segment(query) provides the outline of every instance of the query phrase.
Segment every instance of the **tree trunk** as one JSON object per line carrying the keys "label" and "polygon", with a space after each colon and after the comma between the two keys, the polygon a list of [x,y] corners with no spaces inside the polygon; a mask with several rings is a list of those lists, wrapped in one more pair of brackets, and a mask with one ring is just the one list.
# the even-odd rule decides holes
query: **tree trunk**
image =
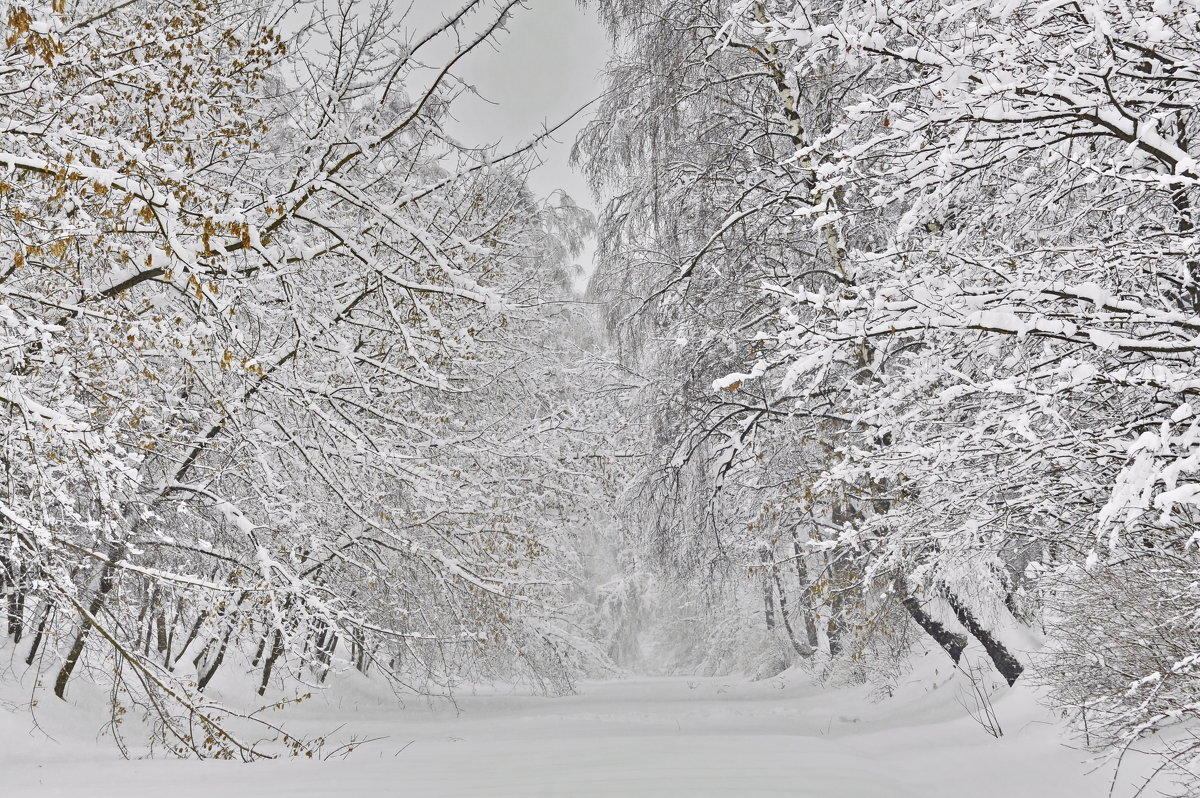
{"label": "tree trunk", "polygon": [[161,654],[168,655],[169,649],[169,639],[167,631],[165,608],[156,613],[155,618],[156,644],[157,651]]}
{"label": "tree trunk", "polygon": [[793,648],[800,657],[806,658],[813,655],[815,648],[803,646],[796,636],[789,615],[786,596],[782,582],[777,571],[773,571],[772,576],[779,598],[780,617]]}
{"label": "tree trunk", "polygon": [[828,640],[830,656],[837,657],[843,651],[842,638],[842,631],[839,602],[831,602],[832,611],[826,625],[826,632]]}
{"label": "tree trunk", "polygon": [[1016,658],[1007,648],[979,623],[975,617],[948,588],[944,595],[963,627],[983,645],[998,671],[1006,680],[1012,686],[1023,672],[1023,667]]}
{"label": "tree trunk", "polygon": [[812,608],[811,593],[811,586],[803,550],[798,535],[793,527],[792,534],[795,566],[801,590],[801,614],[804,621],[807,640],[810,648],[814,651],[818,648],[819,640],[815,614]]}
{"label": "tree trunk", "polygon": [[8,618],[8,633],[13,639],[14,643],[20,643],[24,630],[24,619],[25,593],[21,586],[18,584],[13,587],[9,597]]}
{"label": "tree trunk", "polygon": [[762,570],[762,577],[761,581],[764,604],[764,614],[767,631],[773,631],[775,627],[775,617],[774,613],[773,588],[770,573],[772,553],[769,547],[764,544],[759,546],[758,552]]}
{"label": "tree trunk", "polygon": [[[843,633],[848,626],[846,619],[846,601],[845,594],[851,585],[851,579],[846,576],[845,552],[830,555],[827,568],[828,576],[828,605],[831,610],[827,624],[827,633],[831,657],[837,657],[844,649]],[[848,499],[842,498],[833,502],[831,509],[832,522],[836,527],[840,528],[861,517],[850,504]]]}
{"label": "tree trunk", "polygon": [[179,650],[174,659],[174,664],[178,664],[178,661],[183,657],[187,650],[197,637],[204,621],[209,617],[209,610],[203,610],[198,615],[192,627],[188,636]]}
{"label": "tree trunk", "polygon": [[282,634],[279,629],[275,629],[273,643],[270,653],[264,663],[262,679],[258,691],[258,696],[263,696],[266,691],[272,671],[277,660],[282,655],[284,648]]}
{"label": "tree trunk", "polygon": [[[169,671],[173,669],[174,661],[172,657],[174,646],[176,632],[183,617],[185,608],[185,603],[183,598],[179,597],[176,602],[175,611],[167,633],[165,650],[163,652],[163,664]],[[165,620],[166,607],[163,608],[164,624]]]}
{"label": "tree trunk", "polygon": [[316,645],[316,659],[320,669],[317,674],[319,683],[324,683],[330,671],[333,652],[335,651],[339,638],[333,629],[328,629],[321,634]]}
{"label": "tree trunk", "polygon": [[264,632],[260,639],[255,653],[251,663],[251,667],[257,667],[262,660],[265,652],[267,640],[269,639],[271,635],[269,630]]}
{"label": "tree trunk", "polygon": [[925,612],[919,601],[908,593],[903,578],[898,576],[894,583],[897,595],[902,605],[913,619],[950,657],[957,666],[968,643],[967,638],[963,635],[952,632]]}
{"label": "tree trunk", "polygon": [[55,695],[65,700],[66,687],[83,654],[92,625],[89,619],[97,617],[108,594],[116,584],[116,565],[124,556],[126,546],[122,543],[114,543],[110,548],[106,562],[101,566],[97,588],[88,608],[88,617],[81,620],[81,626],[58,674],[55,684]]}
{"label": "tree trunk", "polygon": [[233,632],[233,625],[231,622],[219,646],[218,651],[207,669],[202,673],[198,672],[197,689],[202,692],[215,675],[222,663],[230,640]]}
{"label": "tree trunk", "polygon": [[5,597],[7,625],[7,634],[13,638],[15,643],[19,643],[24,632],[24,613],[25,595],[22,588],[18,563],[6,557],[0,557],[0,591]]}
{"label": "tree trunk", "polygon": [[153,610],[157,595],[157,590],[147,579],[146,590],[146,599],[143,603],[136,622],[138,634],[133,646],[133,650],[142,649],[143,656],[148,656],[150,647],[153,628]]}
{"label": "tree trunk", "polygon": [[42,642],[50,614],[51,610],[50,604],[46,601],[42,610],[33,641],[25,661],[27,665],[32,665]]}

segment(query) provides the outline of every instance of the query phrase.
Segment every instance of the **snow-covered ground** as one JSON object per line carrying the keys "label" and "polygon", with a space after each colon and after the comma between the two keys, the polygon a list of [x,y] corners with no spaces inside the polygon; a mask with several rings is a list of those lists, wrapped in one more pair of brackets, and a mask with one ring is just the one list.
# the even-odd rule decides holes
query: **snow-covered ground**
{"label": "snow-covered ground", "polygon": [[382,739],[363,744],[347,758],[243,764],[207,761],[119,760],[110,741],[73,721],[70,707],[45,705],[39,717],[56,742],[29,730],[29,712],[0,713],[0,797],[255,798],[271,796],[474,796],[526,798],[533,796],[680,796],[699,797],[784,796],[803,798],[1091,798],[1107,795],[1111,768],[1085,764],[1088,754],[1066,747],[1059,731],[1024,688],[998,697],[996,707],[1005,735],[997,741],[964,711],[960,675],[941,675],[938,688],[923,687],[916,675],[887,701],[872,702],[865,688],[821,689],[800,672],[758,682],[708,678],[645,678],[583,683],[575,696],[547,697],[497,690],[458,697],[457,705],[416,701],[399,710],[351,684],[295,710],[291,723],[310,731],[348,724],[340,734]]}

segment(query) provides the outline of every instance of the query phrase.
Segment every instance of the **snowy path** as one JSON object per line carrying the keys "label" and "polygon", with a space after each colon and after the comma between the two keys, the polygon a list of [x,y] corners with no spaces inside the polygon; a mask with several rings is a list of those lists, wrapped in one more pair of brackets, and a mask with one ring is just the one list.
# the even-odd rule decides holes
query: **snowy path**
{"label": "snowy path", "polygon": [[362,747],[348,761],[267,763],[250,766],[220,762],[114,761],[110,743],[66,745],[15,739],[12,715],[0,727],[6,742],[0,758],[0,795],[4,798],[117,798],[255,798],[271,796],[409,796],[566,797],[619,796],[795,796],[799,798],[992,798],[1092,798],[1107,793],[1103,775],[1085,776],[1080,754],[1061,746],[1053,726],[1029,720],[1039,715],[1025,695],[1012,695],[1000,703],[1001,716],[1014,724],[1001,741],[994,740],[964,714],[948,686],[942,691],[872,704],[855,691],[820,692],[798,678],[749,684],[734,680],[673,678],[586,683],[578,695],[562,698],[504,695],[462,697],[458,714],[450,707],[419,704],[402,711],[380,708],[373,699],[345,699],[323,708],[310,703],[302,723],[315,729],[350,722],[359,736],[388,738]]}

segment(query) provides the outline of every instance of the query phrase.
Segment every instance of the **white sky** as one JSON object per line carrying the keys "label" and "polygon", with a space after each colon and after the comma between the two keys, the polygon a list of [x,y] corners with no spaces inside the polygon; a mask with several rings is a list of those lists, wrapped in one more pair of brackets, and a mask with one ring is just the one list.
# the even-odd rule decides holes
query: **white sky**
{"label": "white sky", "polygon": [[[555,125],[600,92],[599,74],[609,53],[606,35],[592,15],[579,9],[573,0],[527,0],[527,8],[515,11],[505,31],[499,34],[493,45],[479,49],[465,60],[455,72],[479,91],[481,98],[462,96],[454,108],[459,124],[451,129],[464,142],[473,145],[496,143],[513,146],[531,138],[547,126]],[[584,181],[568,167],[571,145],[587,117],[585,113],[555,135],[556,142],[542,150],[544,164],[530,179],[535,192],[546,196],[561,187],[580,204],[591,207],[593,201]],[[460,0],[414,0],[410,20],[419,30],[460,7]]]}
{"label": "white sky", "polygon": [[[450,132],[468,146],[498,145],[512,147],[527,142],[548,127],[558,124],[598,95],[601,89],[600,74],[610,50],[606,33],[591,13],[580,10],[574,0],[525,0],[525,8],[516,10],[493,42],[476,50],[455,68],[455,75],[475,88],[479,96],[461,95],[453,106],[457,124],[450,125]],[[580,130],[593,115],[590,108],[561,129],[538,151],[543,163],[530,177],[530,186],[541,198],[563,189],[581,206],[597,210],[586,181],[569,166],[571,146]],[[412,5],[404,24],[422,35],[462,6],[463,0],[408,0]],[[584,272],[577,288],[582,291],[594,268],[595,245],[588,246],[579,260]],[[424,60],[433,67],[442,64],[454,46],[448,39],[444,49],[433,50]],[[489,13],[473,16],[470,31],[494,19]]]}
{"label": "white sky", "polygon": [[[595,98],[600,90],[599,74],[608,56],[607,36],[590,13],[582,12],[572,0],[530,0],[528,9],[515,15],[494,49],[479,53],[466,67],[464,77],[473,82],[483,97],[497,104],[492,106],[477,100],[462,106],[460,116],[465,128],[487,140],[503,137],[506,143],[515,144],[548,125],[555,125],[583,104]],[[562,187],[580,203],[591,206],[592,199],[584,181],[567,166],[572,142],[589,115],[583,115],[554,136],[559,141],[544,152],[545,163],[532,178],[533,188],[544,195]]]}

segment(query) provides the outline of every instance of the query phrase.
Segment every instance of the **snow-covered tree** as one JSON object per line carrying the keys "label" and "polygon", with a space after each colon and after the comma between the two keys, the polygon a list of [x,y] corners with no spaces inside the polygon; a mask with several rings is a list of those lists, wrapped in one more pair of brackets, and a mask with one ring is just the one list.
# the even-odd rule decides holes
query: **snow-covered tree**
{"label": "snow-covered tree", "polygon": [[173,752],[251,757],[266,753],[237,736],[202,692],[228,657],[248,663],[262,695],[284,672],[322,678],[336,658],[422,690],[469,673],[526,672],[540,678],[569,679],[570,644],[554,608],[572,558],[561,525],[594,474],[571,461],[591,433],[548,397],[570,389],[563,362],[578,355],[553,342],[573,323],[546,303],[563,297],[591,220],[568,200],[538,201],[523,184],[533,143],[506,153],[459,145],[446,129],[459,62],[493,38],[520,3],[472,0],[419,36],[393,10],[347,2],[302,6],[245,0],[53,3],[7,6],[0,81],[6,100],[0,126],[0,318],[3,322],[0,574],[7,601],[8,633],[62,697],[83,667],[114,681],[114,703],[145,707]]}
{"label": "snow-covered tree", "polygon": [[[804,403],[760,388],[753,364],[768,354],[758,333],[775,314],[779,300],[761,289],[765,283],[817,289],[844,283],[844,234],[827,224],[814,228],[808,215],[823,199],[806,146],[808,136],[831,127],[832,116],[818,98],[801,109],[775,49],[755,32],[729,32],[731,3],[674,1],[646,5],[639,14],[618,4],[600,4],[619,36],[605,105],[578,145],[579,160],[594,174],[596,187],[609,201],[602,222],[600,266],[591,290],[611,303],[612,323],[627,359],[648,377],[642,401],[650,412],[658,451],[643,480],[642,502],[660,514],[646,543],[670,581],[691,580],[679,596],[684,617],[706,616],[700,627],[721,628],[725,644],[700,646],[701,657],[721,649],[758,652],[762,669],[809,657],[816,648],[859,656],[869,641],[846,638],[891,606],[856,601],[862,571],[852,556],[818,552],[808,543],[828,536],[837,495],[815,497],[812,487],[830,455],[829,433],[845,420],[825,403]],[[832,72],[808,84],[814,98],[845,94],[847,76]],[[737,634],[752,635],[756,640],[735,642]]]}
{"label": "snow-covered tree", "polygon": [[[918,595],[947,598],[962,626],[1029,621],[1044,608],[1053,652],[1045,673],[1068,706],[1102,709],[1109,741],[1130,741],[1194,712],[1187,690],[1194,654],[1195,509],[1196,255],[1195,91],[1198,10],[1191,3],[875,3],[741,2],[734,8],[728,35],[772,47],[801,107],[818,101],[807,88],[832,72],[855,75],[855,84],[830,111],[832,123],[797,154],[813,162],[819,201],[806,213],[815,229],[834,231],[846,244],[844,282],[830,289],[768,283],[763,289],[779,298],[778,312],[758,329],[767,353],[753,372],[771,391],[812,401],[836,386],[845,427],[833,439],[838,452],[815,484],[857,491],[858,518],[838,530],[834,546],[864,553],[866,574],[895,575]],[[1018,672],[998,641],[980,638],[1005,676]],[[1119,615],[1098,623],[1108,603]]]}
{"label": "snow-covered tree", "polygon": [[[1051,655],[1040,670],[1070,705],[1104,704],[1113,740],[1129,740],[1186,714],[1192,615],[1167,608],[1189,606],[1194,570],[1194,344],[1196,319],[1192,70],[1196,9],[1164,4],[973,4],[674,0],[646,5],[598,4],[619,36],[606,105],[578,146],[609,204],[602,222],[601,264],[593,290],[610,301],[626,359],[647,376],[642,395],[659,453],[641,480],[643,506],[666,510],[645,541],[655,561],[714,596],[714,571],[752,575],[722,601],[698,600],[690,614],[724,630],[757,589],[761,623],[802,658],[815,647],[860,663],[872,648],[895,655],[918,628],[957,663],[973,637],[1011,684],[1033,664],[1016,653],[1014,629],[1041,625],[1049,632]],[[1102,596],[1137,607],[1147,621],[1116,636],[1091,620]],[[1117,641],[1148,639],[1148,629],[1169,630],[1169,644],[1138,651]],[[1160,608],[1140,588],[1152,573],[1173,588]],[[1084,669],[1079,662],[1111,642],[1103,664]]]}

